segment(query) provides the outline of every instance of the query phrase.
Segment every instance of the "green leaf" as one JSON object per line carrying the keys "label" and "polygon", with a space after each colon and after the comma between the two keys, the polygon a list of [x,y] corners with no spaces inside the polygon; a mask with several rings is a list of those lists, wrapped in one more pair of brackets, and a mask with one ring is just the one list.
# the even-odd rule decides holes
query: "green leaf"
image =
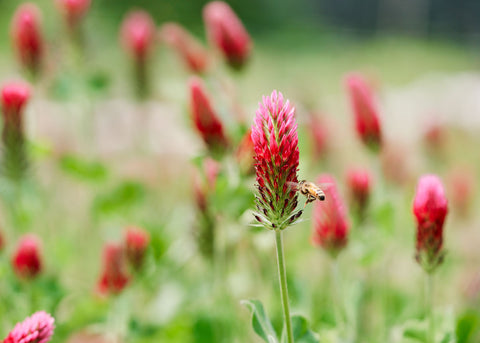
{"label": "green leaf", "polygon": [[473,343],[473,339],[475,334],[479,335],[480,329],[480,317],[476,313],[472,312],[468,312],[461,315],[458,319],[456,325],[456,337],[457,343]]}
{"label": "green leaf", "polygon": [[107,176],[107,170],[105,166],[99,162],[93,161],[86,161],[76,156],[72,155],[64,155],[60,160],[60,166],[63,171],[71,176],[81,180],[86,181],[99,182],[105,180]]}
{"label": "green leaf", "polygon": [[251,310],[252,314],[252,327],[257,335],[259,335],[265,342],[270,343],[278,343],[277,335],[272,325],[270,320],[265,311],[262,303],[258,300],[243,300],[241,303],[246,306]]}
{"label": "green leaf", "polygon": [[93,205],[93,210],[96,215],[103,214],[111,214],[126,210],[143,201],[146,195],[145,187],[140,183],[133,181],[125,181],[111,191],[96,198]]}
{"label": "green leaf", "polygon": [[317,343],[320,341],[316,337],[314,333],[310,329],[307,321],[305,317],[298,315],[294,315],[291,317],[294,340],[297,343]]}

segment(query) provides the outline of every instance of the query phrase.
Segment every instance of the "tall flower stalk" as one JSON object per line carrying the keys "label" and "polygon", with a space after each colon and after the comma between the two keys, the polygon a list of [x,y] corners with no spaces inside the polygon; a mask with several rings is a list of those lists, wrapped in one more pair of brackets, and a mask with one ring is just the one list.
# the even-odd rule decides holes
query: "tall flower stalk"
{"label": "tall flower stalk", "polygon": [[283,244],[283,231],[295,222],[302,215],[302,210],[296,210],[297,204],[297,196],[295,188],[289,185],[298,181],[297,174],[299,163],[299,155],[297,129],[295,118],[295,110],[288,100],[284,100],[283,96],[280,92],[274,91],[269,97],[264,96],[257,111],[251,135],[254,146],[255,155],[256,185],[258,192],[256,196],[256,205],[258,212],[254,214],[256,220],[268,229],[274,231],[275,236],[278,270],[282,305],[283,309],[287,341],[289,343],[293,343],[293,336],[289,305],[284,251]]}
{"label": "tall flower stalk", "polygon": [[413,212],[416,218],[417,224],[416,247],[416,260],[424,270],[426,275],[426,282],[427,314],[429,323],[428,328],[427,343],[434,343],[435,332],[433,313],[433,299],[434,283],[433,274],[437,268],[443,261],[444,257],[443,244],[443,228],[445,219],[448,212],[448,203],[441,180],[435,175],[423,175],[418,182],[413,205]]}

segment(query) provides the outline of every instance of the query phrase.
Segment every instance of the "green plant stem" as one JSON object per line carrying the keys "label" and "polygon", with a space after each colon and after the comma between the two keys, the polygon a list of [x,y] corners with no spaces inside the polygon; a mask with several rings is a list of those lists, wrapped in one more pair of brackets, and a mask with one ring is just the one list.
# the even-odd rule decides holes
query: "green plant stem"
{"label": "green plant stem", "polygon": [[293,336],[292,325],[291,321],[288,294],[286,274],[285,259],[284,254],[282,232],[281,230],[275,230],[275,235],[277,258],[278,272],[279,276],[281,297],[284,315],[284,318],[288,343],[294,343]]}
{"label": "green plant stem", "polygon": [[332,257],[331,262],[331,267],[332,289],[332,297],[333,301],[334,313],[335,323],[340,332],[343,330],[343,322],[341,318],[341,295],[340,297],[341,288],[338,267],[338,262],[337,257]]}
{"label": "green plant stem", "polygon": [[435,327],[434,322],[433,303],[434,295],[433,297],[434,289],[434,280],[433,273],[426,273],[426,296],[427,306],[428,326],[427,339],[427,343],[434,343],[435,339]]}

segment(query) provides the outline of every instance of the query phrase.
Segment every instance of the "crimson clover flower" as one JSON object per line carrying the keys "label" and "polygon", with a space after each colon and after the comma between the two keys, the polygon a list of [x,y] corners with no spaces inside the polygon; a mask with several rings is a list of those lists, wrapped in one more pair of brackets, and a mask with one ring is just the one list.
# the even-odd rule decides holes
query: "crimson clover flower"
{"label": "crimson clover flower", "polygon": [[140,270],[142,266],[144,261],[145,255],[150,239],[148,232],[143,229],[138,227],[131,226],[126,229],[125,235],[125,239],[124,243],[125,245],[126,257],[128,261],[134,270]]}
{"label": "crimson clover flower", "polygon": [[299,155],[297,129],[295,118],[295,109],[288,100],[284,101],[283,94],[274,90],[270,96],[264,96],[258,108],[252,129],[251,137],[254,145],[256,178],[258,193],[256,197],[256,205],[259,212],[255,214],[255,218],[269,229],[282,230],[295,222],[301,216],[302,211],[295,211],[297,204],[297,193],[292,183],[298,183],[297,174],[299,163]]}
{"label": "crimson clover flower", "polygon": [[366,144],[371,150],[377,150],[380,146],[382,142],[382,135],[380,121],[376,104],[371,88],[362,76],[358,74],[351,74],[346,77],[346,84],[355,120],[355,126],[357,133],[365,145]]}
{"label": "crimson clover flower", "polygon": [[56,3],[63,16],[65,21],[69,27],[73,29],[77,27],[89,9],[91,4],[91,0],[57,0]]}
{"label": "crimson clover flower", "polygon": [[14,48],[18,57],[20,64],[33,75],[37,75],[40,70],[44,49],[44,40],[41,28],[41,13],[38,7],[32,3],[24,3],[18,7],[12,20],[11,29],[11,36]]}
{"label": "crimson clover flower", "polygon": [[161,39],[177,51],[179,55],[184,61],[189,70],[195,73],[201,74],[201,73],[205,72],[208,67],[209,61],[209,56],[207,51],[201,43],[183,27],[176,23],[172,22],[163,24],[160,33]]}
{"label": "crimson clover flower", "polygon": [[23,322],[17,323],[13,329],[3,341],[3,343],[45,343],[49,342],[54,330],[54,318],[49,314],[43,311],[38,311],[31,316],[26,318]]}
{"label": "crimson clover flower", "polygon": [[418,182],[415,197],[413,203],[413,212],[416,218],[417,222],[416,253],[416,260],[426,272],[431,273],[442,263],[444,255],[443,248],[443,228],[445,219],[448,212],[448,204],[441,180],[435,175],[428,174],[421,177]]}
{"label": "crimson clover flower", "polygon": [[209,40],[223,55],[229,65],[236,69],[240,69],[245,65],[250,54],[252,45],[250,37],[240,20],[228,4],[222,1],[214,1],[209,3],[204,7],[203,16]]}
{"label": "crimson clover flower", "polygon": [[128,275],[124,249],[122,245],[114,243],[106,243],[103,249],[103,269],[97,284],[98,290],[101,294],[105,294],[109,293],[118,294],[126,287],[130,280],[130,276]]}
{"label": "crimson clover flower", "polygon": [[348,240],[349,226],[347,218],[347,213],[345,205],[338,191],[335,180],[331,175],[325,174],[318,177],[317,184],[326,184],[327,186],[323,189],[325,194],[325,201],[317,201],[314,205],[314,222],[313,227],[312,240],[315,245],[322,246],[328,253],[334,257],[346,246]]}
{"label": "crimson clover flower", "polygon": [[15,272],[18,277],[24,279],[32,279],[36,277],[42,271],[43,265],[43,261],[40,250],[40,242],[38,238],[31,234],[29,234],[22,237],[19,242],[12,259],[12,265]]}
{"label": "crimson clover flower", "polygon": [[372,176],[368,169],[355,168],[349,170],[347,174],[347,184],[349,189],[350,195],[351,200],[355,207],[362,213],[366,208],[368,204],[371,192],[372,180]]}

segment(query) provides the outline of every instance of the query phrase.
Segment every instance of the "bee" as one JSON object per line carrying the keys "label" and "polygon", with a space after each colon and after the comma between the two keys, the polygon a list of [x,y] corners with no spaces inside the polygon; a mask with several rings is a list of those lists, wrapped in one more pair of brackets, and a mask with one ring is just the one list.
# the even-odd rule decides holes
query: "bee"
{"label": "bee", "polygon": [[324,201],[326,197],[325,194],[320,187],[315,184],[315,183],[304,180],[301,181],[297,183],[295,182],[288,182],[288,184],[305,196],[306,196],[307,200],[306,201],[305,206],[309,203],[315,201],[315,200]]}

